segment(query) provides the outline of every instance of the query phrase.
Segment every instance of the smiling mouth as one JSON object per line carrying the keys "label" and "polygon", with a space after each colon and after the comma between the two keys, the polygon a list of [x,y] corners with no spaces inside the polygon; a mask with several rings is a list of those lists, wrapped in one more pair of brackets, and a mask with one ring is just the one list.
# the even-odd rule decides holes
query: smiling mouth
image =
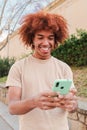
{"label": "smiling mouth", "polygon": [[39,48],[42,52],[47,53],[49,52],[49,49],[50,51],[52,47],[50,46],[39,46]]}
{"label": "smiling mouth", "polygon": [[46,51],[50,49],[52,47],[40,47],[41,49],[46,50]]}
{"label": "smiling mouth", "polygon": [[53,47],[50,45],[48,46],[39,46],[37,47],[45,50],[47,50]]}

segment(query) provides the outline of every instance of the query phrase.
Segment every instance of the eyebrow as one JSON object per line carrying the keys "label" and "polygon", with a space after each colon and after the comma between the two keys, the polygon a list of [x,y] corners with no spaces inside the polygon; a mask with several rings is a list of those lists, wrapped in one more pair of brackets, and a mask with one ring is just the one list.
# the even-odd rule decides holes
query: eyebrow
{"label": "eyebrow", "polygon": [[[50,34],[52,35],[49,35],[49,37],[54,37],[54,34]],[[37,34],[37,36],[43,36],[43,34]]]}

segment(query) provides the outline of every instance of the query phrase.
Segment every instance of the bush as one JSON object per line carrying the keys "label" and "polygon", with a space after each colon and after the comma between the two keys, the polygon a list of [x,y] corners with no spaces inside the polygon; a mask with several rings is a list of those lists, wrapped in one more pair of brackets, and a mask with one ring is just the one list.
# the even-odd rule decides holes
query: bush
{"label": "bush", "polygon": [[13,57],[12,59],[6,58],[2,58],[4,59],[0,58],[0,77],[7,76],[10,68],[15,61],[15,59]]}
{"label": "bush", "polygon": [[57,49],[52,52],[52,55],[61,60],[69,64],[70,65],[80,66],[84,66],[87,65],[87,32],[85,30],[79,29],[81,30],[77,30],[77,35],[74,34],[69,37],[64,43],[64,44],[59,46]]}

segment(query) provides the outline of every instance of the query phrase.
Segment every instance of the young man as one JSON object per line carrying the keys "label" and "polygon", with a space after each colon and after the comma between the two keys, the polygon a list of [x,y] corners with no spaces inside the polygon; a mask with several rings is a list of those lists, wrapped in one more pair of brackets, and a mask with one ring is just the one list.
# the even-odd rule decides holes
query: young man
{"label": "young man", "polygon": [[6,86],[9,86],[8,98],[9,100],[9,110],[11,114],[19,115],[19,120],[20,130],[69,130],[67,118],[67,112],[69,112],[74,111],[77,107],[77,103],[75,94],[76,92],[75,88],[73,84],[68,94],[64,96],[52,91],[53,82],[57,79],[71,79],[73,80],[72,72],[69,66],[65,63],[51,56],[51,51],[57,47],[59,42],[62,43],[68,36],[68,32],[66,20],[61,16],[56,14],[52,14],[44,12],[39,12],[34,14],[30,14],[25,17],[24,16],[22,27],[21,25],[20,31],[19,33],[23,41],[24,45],[31,46],[32,50],[33,50],[33,54],[21,60],[16,62],[11,68],[8,77],[7,81]]}

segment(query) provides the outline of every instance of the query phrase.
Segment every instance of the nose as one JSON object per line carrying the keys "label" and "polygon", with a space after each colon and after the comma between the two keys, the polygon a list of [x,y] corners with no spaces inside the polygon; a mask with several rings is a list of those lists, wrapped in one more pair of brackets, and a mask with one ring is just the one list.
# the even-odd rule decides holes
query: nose
{"label": "nose", "polygon": [[44,45],[49,45],[49,42],[46,38],[44,41]]}

